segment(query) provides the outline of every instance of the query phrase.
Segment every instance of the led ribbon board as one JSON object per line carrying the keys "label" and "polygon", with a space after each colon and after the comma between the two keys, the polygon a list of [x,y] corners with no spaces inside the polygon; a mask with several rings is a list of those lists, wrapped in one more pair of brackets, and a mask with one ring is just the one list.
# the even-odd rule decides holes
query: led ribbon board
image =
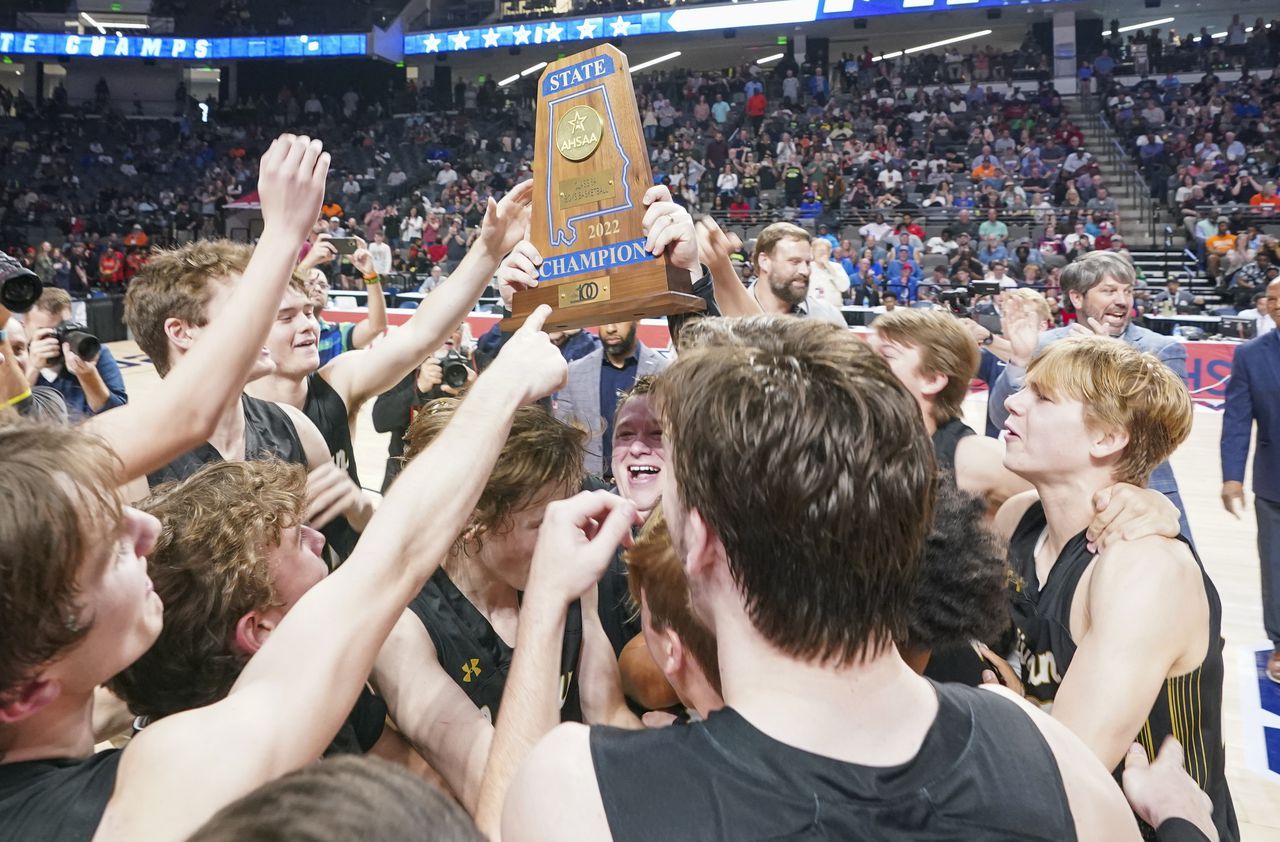
{"label": "led ribbon board", "polygon": [[178,60],[202,60],[363,56],[367,54],[367,34],[302,35],[258,37],[207,38],[89,35],[0,31],[0,54],[60,56],[87,58],[128,58]]}
{"label": "led ribbon board", "polygon": [[727,23],[736,28],[803,23],[816,21],[969,8],[996,8],[1009,6],[1044,5],[1062,0],[764,0],[751,2],[626,13],[591,17],[557,18],[511,24],[411,33],[404,36],[404,55],[418,55],[564,43],[648,35],[661,35],[723,30]]}

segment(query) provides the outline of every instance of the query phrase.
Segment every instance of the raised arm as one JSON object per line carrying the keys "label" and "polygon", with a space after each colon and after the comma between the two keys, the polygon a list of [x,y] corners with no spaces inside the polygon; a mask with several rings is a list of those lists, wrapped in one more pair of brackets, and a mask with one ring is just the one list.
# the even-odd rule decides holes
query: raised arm
{"label": "raised arm", "polygon": [[516,407],[558,389],[565,377],[566,364],[541,327],[551,309],[542,306],[534,313],[483,377],[476,381],[447,429],[416,459],[407,465],[347,562],[301,598],[246,667],[227,697],[219,703],[159,720],[133,741],[121,762],[115,790],[97,839],[184,839],[226,803],[318,757],[350,711],[380,649],[408,603],[435,570],[472,512],[508,432]]}
{"label": "raised arm", "polygon": [[476,303],[487,284],[492,280],[500,261],[524,235],[531,206],[532,182],[527,180],[509,191],[500,202],[489,201],[479,238],[447,281],[426,297],[409,321],[365,353],[340,355],[321,369],[321,373],[342,397],[350,413],[355,413],[363,402],[388,390],[438,348]]}
{"label": "raised arm", "polygon": [[284,134],[269,147],[260,164],[259,185],[264,221],[264,231],[241,280],[222,312],[226,315],[212,321],[202,336],[156,388],[122,406],[91,418],[85,426],[105,439],[120,458],[119,484],[146,474],[210,438],[222,410],[242,388],[251,367],[259,355],[293,269],[296,254],[318,214],[330,161],[319,140]]}
{"label": "raised arm", "polygon": [[605,491],[592,491],[548,505],[531,564],[530,580],[521,608],[517,635],[520,642],[513,660],[481,790],[476,820],[481,830],[494,842],[500,838],[503,802],[517,770],[536,742],[559,724],[559,663],[568,606],[596,584],[638,517],[633,504]]}
{"label": "raised arm", "polygon": [[737,236],[723,231],[711,216],[697,222],[696,233],[700,259],[709,267],[717,302],[724,316],[739,316],[760,315],[763,311],[760,305],[742,283],[730,258],[731,254],[741,248],[741,242]]}
{"label": "raised arm", "polygon": [[360,272],[366,286],[367,295],[367,317],[353,327],[351,337],[352,349],[362,349],[367,347],[386,331],[388,323],[385,294],[371,254],[363,240],[359,240],[361,246],[351,255],[351,261],[355,268]]}

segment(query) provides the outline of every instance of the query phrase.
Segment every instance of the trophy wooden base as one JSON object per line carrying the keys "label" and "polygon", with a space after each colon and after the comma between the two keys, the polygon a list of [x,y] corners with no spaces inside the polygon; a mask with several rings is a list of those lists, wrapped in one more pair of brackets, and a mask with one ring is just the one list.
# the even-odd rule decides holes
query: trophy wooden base
{"label": "trophy wooden base", "polygon": [[707,307],[703,299],[692,293],[688,272],[667,266],[665,279],[662,272],[626,272],[565,282],[548,283],[516,293],[513,300],[513,315],[501,322],[502,331],[512,331],[518,328],[539,305],[546,304],[554,309],[543,330],[551,331],[596,326],[616,322],[637,321],[645,317],[701,312]]}

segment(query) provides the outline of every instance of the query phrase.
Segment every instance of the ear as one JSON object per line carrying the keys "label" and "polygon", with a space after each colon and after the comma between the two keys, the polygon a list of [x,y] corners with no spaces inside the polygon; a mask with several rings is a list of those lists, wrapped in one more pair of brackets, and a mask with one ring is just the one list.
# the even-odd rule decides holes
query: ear
{"label": "ear", "polygon": [[660,639],[661,661],[659,665],[665,676],[669,678],[680,674],[684,667],[685,661],[685,651],[683,643],[677,634],[669,627],[659,633]]}
{"label": "ear", "polygon": [[1101,461],[1117,458],[1129,443],[1129,436],[1126,431],[1118,429],[1108,429],[1095,433],[1094,439],[1090,447],[1090,454],[1092,458]]}
{"label": "ear", "polygon": [[727,563],[727,555],[722,542],[696,509],[689,509],[684,520],[684,546],[686,550],[686,569],[689,576],[704,576],[713,575],[715,569]]}
{"label": "ear", "polygon": [[179,319],[170,317],[163,322],[163,328],[166,336],[172,344],[182,349],[183,352],[189,351],[198,335],[198,329]]}
{"label": "ear", "polygon": [[1068,296],[1074,310],[1078,312],[1082,309],[1084,298],[1082,294],[1075,290],[1068,290]]}
{"label": "ear", "polygon": [[34,715],[54,701],[61,694],[61,683],[50,679],[33,679],[21,687],[19,691],[2,704],[0,704],[0,725],[16,723]]}
{"label": "ear", "polygon": [[278,623],[279,619],[274,611],[270,609],[260,611],[255,609],[243,615],[236,623],[234,645],[237,650],[246,656],[251,657],[262,648],[270,634]]}
{"label": "ear", "polygon": [[929,375],[921,373],[920,378],[922,395],[932,398],[942,391],[948,385],[948,377],[940,373]]}

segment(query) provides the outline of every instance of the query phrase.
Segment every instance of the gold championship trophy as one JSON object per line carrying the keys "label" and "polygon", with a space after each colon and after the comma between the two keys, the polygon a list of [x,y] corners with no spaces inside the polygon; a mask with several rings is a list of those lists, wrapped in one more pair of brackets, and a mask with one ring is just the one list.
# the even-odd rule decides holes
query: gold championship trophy
{"label": "gold championship trophy", "polygon": [[671,266],[664,255],[653,256],[645,250],[643,197],[653,180],[626,56],[611,45],[602,45],[550,64],[539,79],[535,144],[533,200],[530,239],[543,258],[537,288],[515,292],[512,317],[502,322],[505,330],[517,328],[541,303],[553,307],[544,329],[561,330],[706,309],[703,300],[692,293],[689,271]]}

